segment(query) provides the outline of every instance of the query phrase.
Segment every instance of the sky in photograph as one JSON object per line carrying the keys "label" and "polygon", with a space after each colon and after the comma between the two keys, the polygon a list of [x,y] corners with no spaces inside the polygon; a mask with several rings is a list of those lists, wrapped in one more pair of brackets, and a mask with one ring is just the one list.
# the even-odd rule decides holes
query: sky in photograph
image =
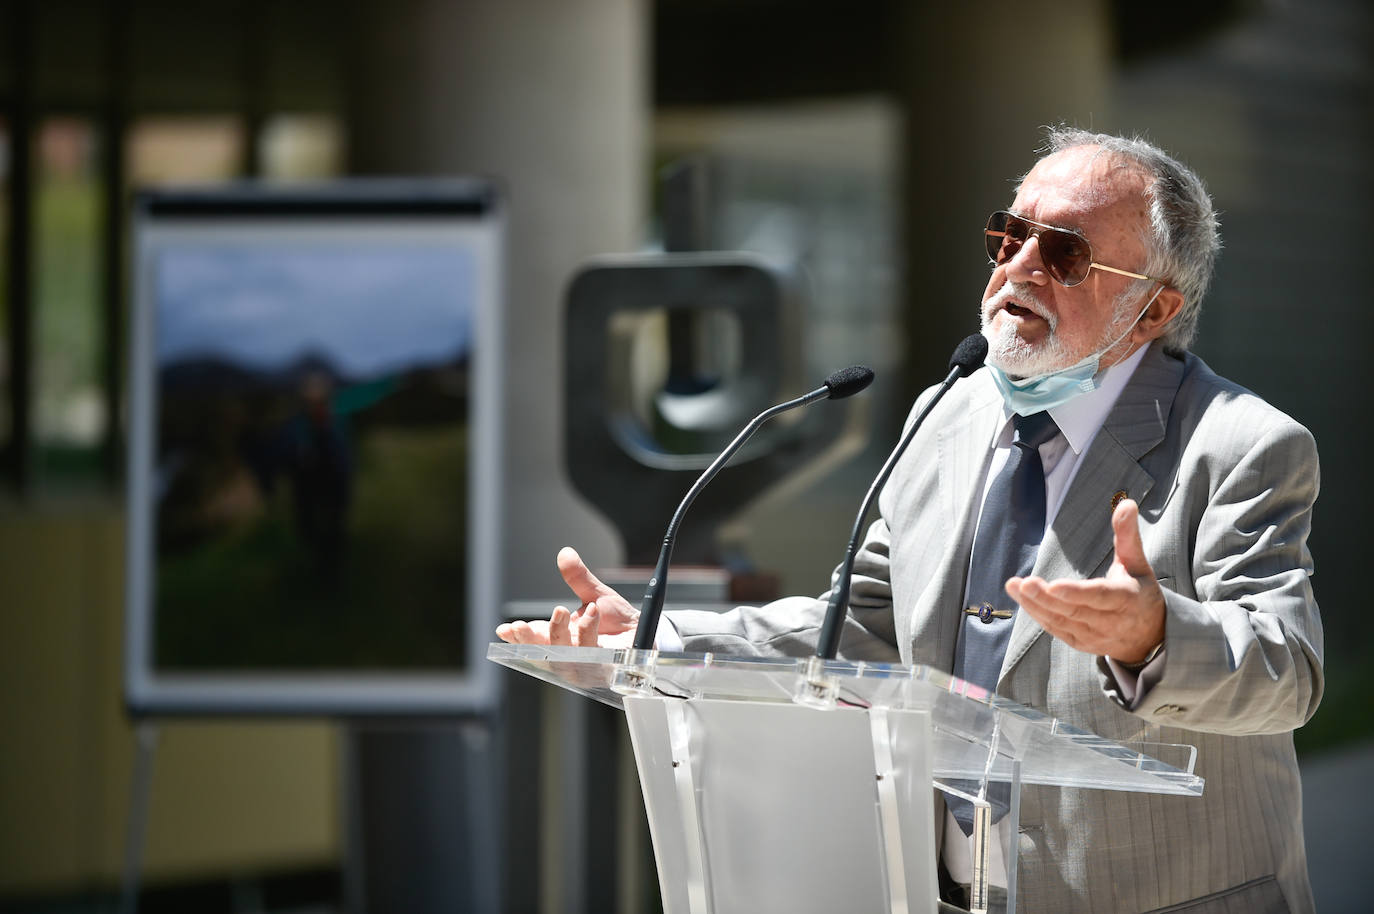
{"label": "sky in photograph", "polygon": [[470,350],[476,277],[471,253],[446,245],[367,245],[354,243],[293,246],[195,244],[163,250],[156,263],[157,356],[160,367],[192,359],[217,358],[253,371],[278,371],[308,355],[325,357],[345,377],[361,378],[444,363]]}

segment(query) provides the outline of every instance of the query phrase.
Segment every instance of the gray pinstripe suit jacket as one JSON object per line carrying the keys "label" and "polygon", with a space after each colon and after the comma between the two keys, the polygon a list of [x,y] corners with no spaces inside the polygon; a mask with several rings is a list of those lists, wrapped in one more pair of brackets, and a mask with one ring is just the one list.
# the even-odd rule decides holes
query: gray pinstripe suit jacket
{"label": "gray pinstripe suit jacket", "polygon": [[[1020,911],[1088,911],[1305,912],[1313,910],[1303,842],[1299,775],[1291,733],[1315,712],[1322,690],[1322,628],[1309,580],[1313,567],[1306,543],[1319,480],[1315,442],[1304,428],[1245,389],[1220,378],[1195,356],[1169,357],[1155,344],[1146,355],[1087,452],[1040,549],[1034,573],[1049,579],[1103,575],[1112,561],[1111,498],[1120,489],[1139,502],[1145,551],[1167,594],[1166,660],[1162,678],[1129,710],[1104,663],[1049,636],[1027,614],[1018,613],[998,684],[998,693],[1113,740],[1193,744],[1198,748],[1197,773],[1207,779],[1202,798],[1163,797],[1115,792],[1029,787],[1023,791],[1018,857]],[[932,413],[879,498],[880,512],[860,553],[841,655],[951,669],[978,499],[1002,400],[984,369],[956,385]],[[825,599],[790,598],[764,607],[726,613],[672,613],[672,620],[689,651],[802,655],[813,652]]]}

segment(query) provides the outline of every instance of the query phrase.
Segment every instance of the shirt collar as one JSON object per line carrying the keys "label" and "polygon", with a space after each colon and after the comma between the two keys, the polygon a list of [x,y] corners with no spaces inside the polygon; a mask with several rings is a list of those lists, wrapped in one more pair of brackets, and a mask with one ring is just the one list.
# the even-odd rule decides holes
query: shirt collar
{"label": "shirt collar", "polygon": [[[1146,344],[1121,361],[1103,370],[1100,375],[1100,384],[1094,389],[1048,410],[1075,455],[1080,455],[1101,427],[1122,391],[1136,370],[1150,344]],[[998,440],[1009,446],[1011,439],[1010,429],[1013,412],[1004,405],[1004,420]]]}

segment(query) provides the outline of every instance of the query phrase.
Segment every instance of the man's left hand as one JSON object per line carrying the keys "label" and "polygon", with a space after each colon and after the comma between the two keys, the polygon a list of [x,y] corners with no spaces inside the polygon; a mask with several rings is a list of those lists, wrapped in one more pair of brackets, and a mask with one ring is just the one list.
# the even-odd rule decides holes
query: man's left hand
{"label": "man's left hand", "polygon": [[1106,576],[1087,580],[1065,579],[1046,581],[1037,577],[1012,577],[1006,584],[1006,592],[1048,632],[1077,650],[1110,657],[1124,664],[1140,662],[1164,640],[1166,614],[1163,593],[1144,553],[1138,522],[1138,505],[1128,498],[1119,504],[1112,515],[1115,556]]}

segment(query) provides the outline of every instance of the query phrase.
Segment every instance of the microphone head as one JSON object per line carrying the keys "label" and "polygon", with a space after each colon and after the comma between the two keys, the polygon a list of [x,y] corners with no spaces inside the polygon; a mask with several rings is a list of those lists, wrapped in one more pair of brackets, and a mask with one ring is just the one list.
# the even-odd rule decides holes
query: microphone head
{"label": "microphone head", "polygon": [[867,388],[874,379],[874,371],[864,366],[852,366],[833,373],[823,381],[823,386],[829,390],[828,399],[842,399],[858,393]]}
{"label": "microphone head", "polygon": [[968,336],[959,343],[952,355],[948,364],[951,370],[958,368],[960,377],[966,377],[983,365],[989,350],[988,340],[979,332]]}

